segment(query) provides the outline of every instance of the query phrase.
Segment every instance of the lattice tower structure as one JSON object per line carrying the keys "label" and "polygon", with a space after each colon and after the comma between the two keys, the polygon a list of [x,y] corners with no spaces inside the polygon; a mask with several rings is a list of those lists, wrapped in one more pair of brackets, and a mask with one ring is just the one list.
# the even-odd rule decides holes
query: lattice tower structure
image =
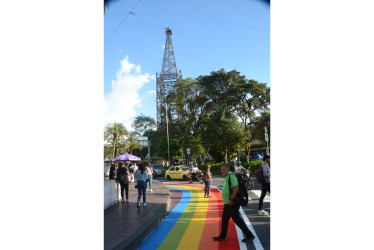
{"label": "lattice tower structure", "polygon": [[[182,79],[182,75],[180,69],[178,73],[176,64],[175,57],[173,49],[172,40],[171,38],[172,32],[169,28],[165,28],[166,39],[162,67],[161,73],[156,73],[156,94],[157,116],[157,126],[164,126],[166,119],[165,114],[165,109],[162,104],[166,104],[166,98],[169,93],[174,92],[174,85]],[[169,107],[167,112],[170,112]]]}

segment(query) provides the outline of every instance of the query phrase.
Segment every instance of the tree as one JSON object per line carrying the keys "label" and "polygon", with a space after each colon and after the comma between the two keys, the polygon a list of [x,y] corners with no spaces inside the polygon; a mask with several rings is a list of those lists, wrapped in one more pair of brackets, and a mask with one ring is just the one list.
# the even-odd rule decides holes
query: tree
{"label": "tree", "polygon": [[141,114],[142,115],[137,116],[131,126],[134,128],[138,135],[144,135],[145,131],[150,130],[152,130],[156,128],[156,124],[155,119],[152,118],[152,117]]}
{"label": "tree", "polygon": [[265,140],[265,127],[269,128],[268,129],[269,141],[270,143],[270,114],[269,112],[265,112],[261,114],[261,116],[255,118],[251,127],[252,138],[254,139]]}
{"label": "tree", "polygon": [[259,83],[254,80],[246,80],[245,76],[241,75],[235,70],[226,73],[223,68],[219,71],[210,73],[212,75],[200,77],[201,81],[202,91],[205,95],[206,99],[213,104],[206,107],[212,110],[220,110],[224,108],[231,110],[239,117],[243,124],[246,138],[245,148],[247,152],[247,162],[249,162],[249,158],[251,134],[250,128],[255,117],[263,112],[267,112],[270,101],[270,88],[267,87],[265,83]]}
{"label": "tree", "polygon": [[125,127],[122,123],[118,123],[114,122],[115,123],[109,123],[105,128],[104,135],[104,139],[107,140],[111,140],[113,145],[113,151],[112,158],[114,158],[115,157],[116,147],[117,140],[120,139],[124,138],[124,136],[128,135],[128,132]]}
{"label": "tree", "polygon": [[242,124],[238,120],[236,116],[229,112],[219,111],[214,113],[204,129],[203,136],[203,140],[205,145],[210,145],[210,153],[215,159],[219,161],[224,159],[226,163],[229,155],[233,153],[238,151],[243,146],[244,142],[244,132]]}
{"label": "tree", "polygon": [[138,141],[137,142],[135,133],[130,133],[127,138],[126,143],[126,147],[130,152],[131,155],[133,150],[134,149],[142,149],[142,147]]}

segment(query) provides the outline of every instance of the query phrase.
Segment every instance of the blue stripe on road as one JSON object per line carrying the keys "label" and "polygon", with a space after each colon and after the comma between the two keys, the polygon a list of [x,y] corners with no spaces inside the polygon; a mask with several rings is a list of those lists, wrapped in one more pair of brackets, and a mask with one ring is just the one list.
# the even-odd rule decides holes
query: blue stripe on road
{"label": "blue stripe on road", "polygon": [[191,194],[189,190],[182,189],[173,187],[169,187],[169,189],[174,189],[182,191],[182,197],[178,204],[177,204],[171,212],[166,218],[152,234],[140,247],[139,249],[154,249],[158,248],[167,236],[181,216],[189,203],[191,198]]}

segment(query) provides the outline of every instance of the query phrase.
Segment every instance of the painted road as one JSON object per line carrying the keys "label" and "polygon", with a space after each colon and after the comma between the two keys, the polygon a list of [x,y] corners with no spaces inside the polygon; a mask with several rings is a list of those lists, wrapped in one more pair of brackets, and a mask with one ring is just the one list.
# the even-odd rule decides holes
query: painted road
{"label": "painted road", "polygon": [[[211,198],[204,198],[204,186],[184,184],[164,183],[167,188],[181,191],[182,195],[181,199],[167,217],[146,241],[142,245],[139,249],[247,249],[246,244],[241,242],[243,236],[241,230],[235,226],[232,220],[229,221],[229,227],[226,241],[213,241],[212,236],[219,236],[220,230],[223,205],[221,192],[217,188],[211,187]],[[250,227],[252,233],[254,229]]]}

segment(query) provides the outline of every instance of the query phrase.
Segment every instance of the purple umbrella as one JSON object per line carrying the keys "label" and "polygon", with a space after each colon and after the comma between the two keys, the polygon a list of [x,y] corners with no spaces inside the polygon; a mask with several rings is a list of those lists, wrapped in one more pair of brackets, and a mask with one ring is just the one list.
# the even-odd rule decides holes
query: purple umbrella
{"label": "purple umbrella", "polygon": [[127,153],[126,153],[122,155],[121,155],[117,157],[116,156],[116,161],[139,161],[142,159],[138,157]]}

